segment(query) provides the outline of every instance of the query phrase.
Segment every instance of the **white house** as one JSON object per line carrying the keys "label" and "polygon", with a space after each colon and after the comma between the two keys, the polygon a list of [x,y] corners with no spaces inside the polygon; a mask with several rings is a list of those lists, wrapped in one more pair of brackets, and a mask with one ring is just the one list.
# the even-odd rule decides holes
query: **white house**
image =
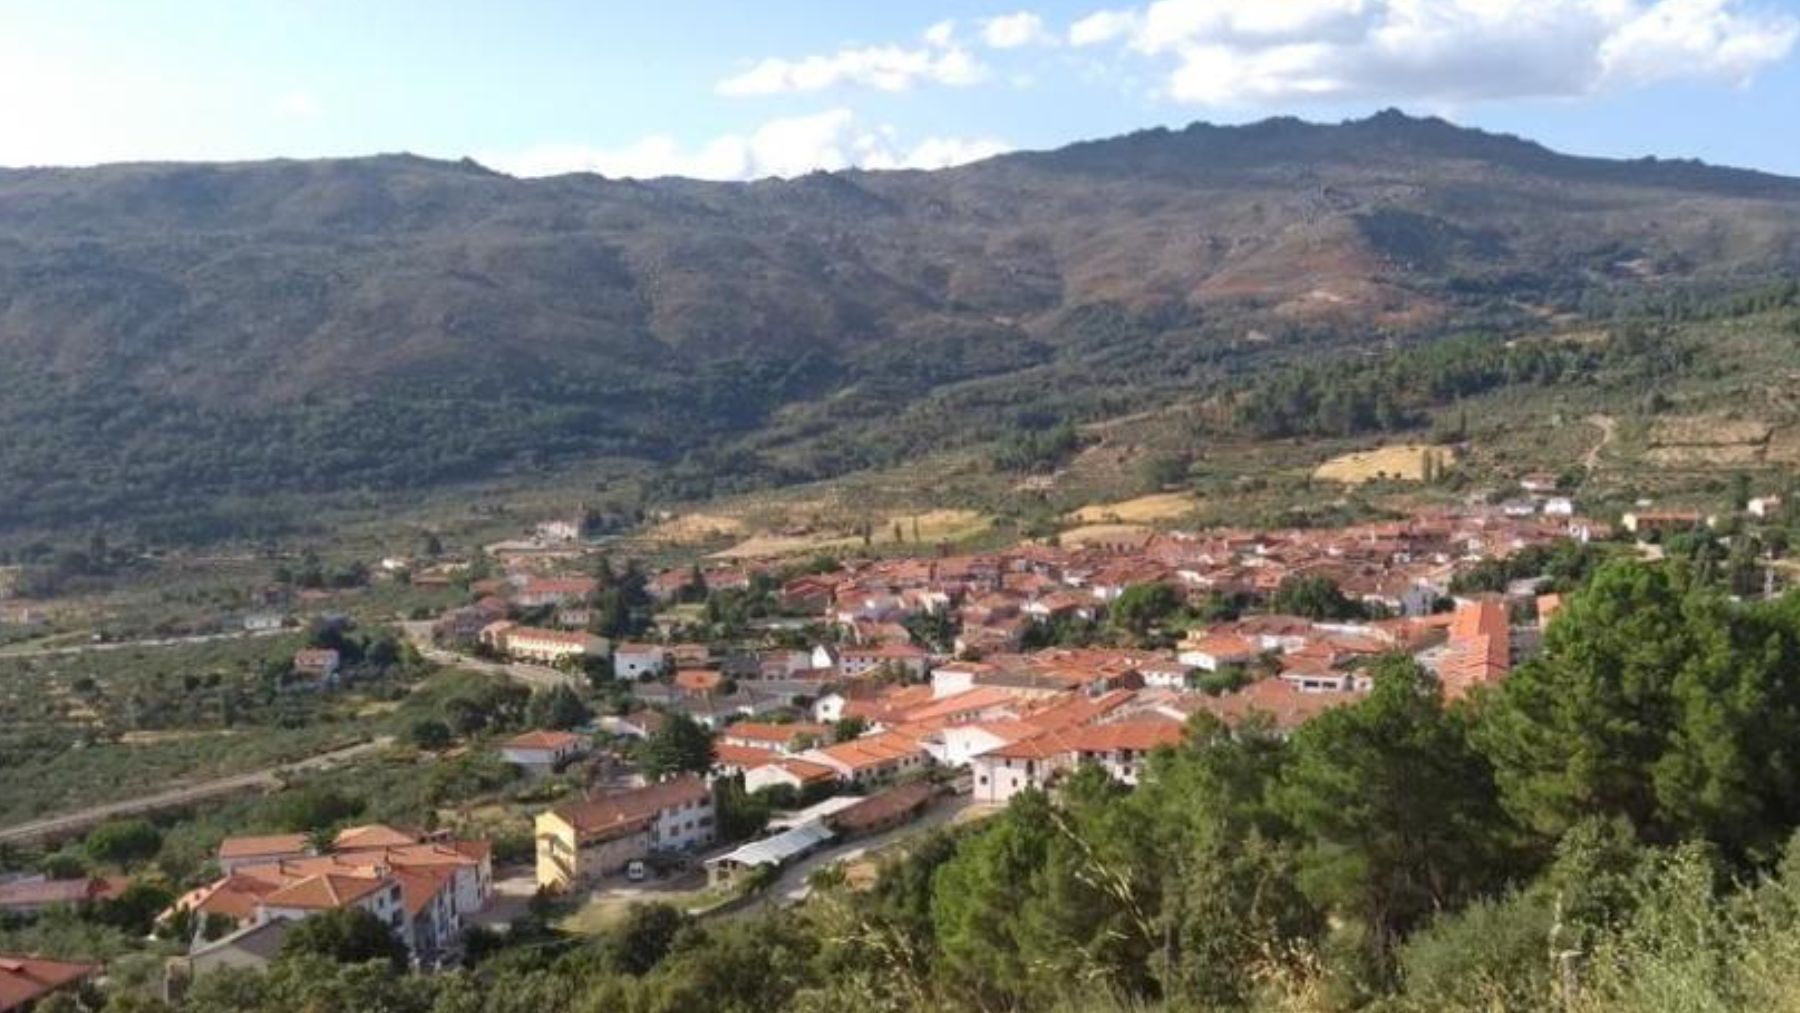
{"label": "white house", "polygon": [[848,702],[848,697],[841,693],[833,691],[821,695],[813,702],[812,715],[814,721],[826,724],[834,724],[843,718],[845,706]]}
{"label": "white house", "polygon": [[922,743],[937,763],[947,767],[959,768],[969,766],[975,757],[1036,733],[1037,729],[1019,721],[992,721],[949,726],[930,734]]}
{"label": "white house", "polygon": [[1155,662],[1139,666],[1137,670],[1142,678],[1146,688],[1179,690],[1187,688],[1192,667],[1178,660],[1171,662]]}
{"label": "white house", "polygon": [[795,758],[786,758],[747,770],[744,775],[744,788],[752,793],[768,787],[783,786],[800,793],[816,785],[834,783],[838,778],[838,772],[831,767]]}
{"label": "white house", "polygon": [[534,773],[544,773],[554,771],[587,751],[588,743],[585,737],[571,732],[548,730],[535,730],[515,736],[500,743],[499,748],[502,758],[508,762]]}
{"label": "white house", "polygon": [[1179,645],[1177,659],[1182,665],[1214,673],[1226,665],[1252,663],[1260,656],[1263,647],[1257,641],[1238,635],[1220,633],[1187,638]]}
{"label": "white house", "polygon": [[299,920],[326,910],[357,909],[367,911],[398,934],[406,927],[406,912],[402,903],[402,886],[395,877],[340,874],[327,872],[306,877],[283,887],[264,897],[257,913],[258,922],[276,918]]}
{"label": "white house", "polygon": [[636,680],[659,677],[666,671],[670,663],[668,652],[660,645],[632,643],[621,643],[614,649],[613,662],[615,677],[622,680]]}
{"label": "white house", "polygon": [[514,658],[548,664],[552,664],[570,658],[604,657],[608,648],[604,639],[583,631],[553,630],[519,626],[512,626],[505,630],[495,646]]}
{"label": "white house", "polygon": [[932,697],[940,699],[966,692],[975,687],[976,678],[980,673],[988,670],[990,666],[974,662],[955,662],[933,668],[931,675]]}
{"label": "white house", "polygon": [[913,645],[899,644],[882,644],[870,646],[845,646],[838,650],[838,667],[842,675],[853,678],[885,667],[913,678],[922,678],[925,674],[928,656],[925,651]]}

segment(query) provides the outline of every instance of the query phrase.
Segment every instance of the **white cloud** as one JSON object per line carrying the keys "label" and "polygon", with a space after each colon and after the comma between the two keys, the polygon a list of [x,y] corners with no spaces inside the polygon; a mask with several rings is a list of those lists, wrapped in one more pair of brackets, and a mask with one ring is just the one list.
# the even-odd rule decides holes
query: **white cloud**
{"label": "white cloud", "polygon": [[1605,78],[1621,82],[1655,81],[1673,69],[1686,75],[1715,77],[1738,83],[1748,82],[1760,68],[1784,59],[1800,34],[1800,26],[1792,19],[1762,19],[1733,12],[1731,0],[1667,0],[1641,12],[1612,33],[1601,47],[1600,58]]}
{"label": "white cloud", "polygon": [[1074,22],[1067,35],[1072,46],[1114,44],[1143,57],[1172,61],[1161,91],[1174,101],[1202,105],[1268,104],[1313,98],[1375,98],[1422,102],[1450,102],[1535,96],[1573,96],[1675,80],[1703,80],[1742,84],[1789,54],[1800,37],[1800,19],[1754,4],[1753,0],[1219,0],[1156,0],[1139,9],[1102,9]]}
{"label": "white cloud", "polygon": [[1013,13],[989,18],[982,22],[982,40],[990,47],[998,49],[1014,49],[1037,45],[1053,45],[1056,39],[1047,29],[1041,17],[1031,11],[1020,11]]}
{"label": "white cloud", "polygon": [[1102,44],[1131,36],[1138,30],[1139,18],[1135,12],[1127,10],[1100,10],[1073,22],[1068,32],[1069,45],[1078,47]]}
{"label": "white cloud", "polygon": [[718,180],[746,180],[773,176],[794,177],[815,170],[837,170],[852,167],[879,169],[935,169],[977,160],[1010,150],[1010,145],[993,138],[930,137],[909,146],[898,144],[892,126],[863,127],[849,109],[838,108],[811,115],[771,120],[747,134],[725,134],[690,150],[668,136],[651,136],[623,148],[599,149],[577,145],[542,146],[522,151],[478,156],[478,162],[522,178],[574,172],[594,172],[618,178],[648,178],[676,176]]}
{"label": "white cloud", "polygon": [[988,71],[969,50],[955,42],[955,21],[947,20],[934,23],[923,34],[923,46],[882,45],[845,48],[831,54],[817,54],[796,59],[767,58],[717,83],[715,90],[721,95],[737,97],[816,91],[843,85],[855,85],[891,92],[905,91],[922,82],[951,86],[969,86],[985,79]]}

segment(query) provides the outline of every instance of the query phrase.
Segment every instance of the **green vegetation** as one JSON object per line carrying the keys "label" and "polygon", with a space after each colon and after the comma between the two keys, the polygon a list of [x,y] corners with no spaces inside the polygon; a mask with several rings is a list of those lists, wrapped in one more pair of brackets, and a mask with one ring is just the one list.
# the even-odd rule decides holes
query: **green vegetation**
{"label": "green vegetation", "polygon": [[[1417,425],[1447,400],[1508,385],[1614,385],[1615,360],[1637,352],[1481,339],[1430,352],[1430,340],[1466,330],[1508,334],[1570,312],[1598,322],[1633,315],[1675,325],[1711,315],[1784,312],[1795,304],[1782,255],[1799,229],[1791,186],[1718,168],[1563,157],[1522,141],[1394,115],[1326,127],[1291,122],[1150,132],[935,173],[822,175],[750,189],[702,183],[600,181],[550,186],[416,157],[226,166],[126,166],[0,179],[0,299],[9,306],[0,394],[0,532],[86,532],[100,520],[156,545],[320,534],[320,506],[366,507],[424,489],[606,471],[590,533],[632,523],[647,503],[697,499],[893,467],[945,449],[973,449],[1013,474],[1057,470],[1093,438],[1083,425],[1222,394],[1229,432],[1339,435]],[[1205,257],[1172,253],[1165,229],[1173,220],[1220,241]],[[1287,180],[1301,170],[1334,195],[1330,208],[1297,210]],[[1304,269],[1242,231],[1280,245],[1303,233],[1316,245]],[[1318,292],[1368,292],[1323,315],[1291,312]],[[1183,478],[1173,446],[1140,476],[1152,486]],[[1373,338],[1425,346],[1368,366]],[[1302,361],[1292,375],[1244,384],[1252,369]],[[1649,265],[1655,282],[1620,277],[1622,259]],[[1642,248],[1641,221],[1660,221],[1661,246]],[[1074,200],[1099,185],[1119,199]],[[644,264],[675,265],[647,284]]]}
{"label": "green vegetation", "polygon": [[1690,367],[1698,352],[1665,330],[1632,325],[1599,346],[1542,340],[1517,342],[1489,334],[1461,336],[1370,359],[1295,366],[1263,374],[1235,399],[1235,423],[1259,439],[1305,436],[1350,436],[1373,431],[1392,431],[1420,427],[1430,419],[1430,410],[1507,386],[1588,386],[1608,384],[1638,391]]}
{"label": "green vegetation", "polygon": [[1366,608],[1360,603],[1348,599],[1336,583],[1327,577],[1296,575],[1285,578],[1278,587],[1271,601],[1271,609],[1278,613],[1303,617],[1319,621],[1358,619],[1366,617]]}
{"label": "green vegetation", "polygon": [[698,722],[683,714],[667,716],[662,726],[646,739],[637,751],[637,762],[647,776],[654,779],[682,773],[705,774],[713,765],[713,744],[711,734]]}
{"label": "green vegetation", "polygon": [[[1084,767],[1049,795],[1028,792],[990,821],[928,838],[886,862],[873,887],[859,892],[843,877],[820,877],[813,900],[792,911],[696,922],[659,906],[622,909],[580,940],[522,921],[512,943],[480,937],[473,968],[425,978],[393,974],[350,926],[320,925],[267,975],[228,971],[198,985],[184,1009],[289,1009],[297,998],[403,1011],[622,1008],[643,1010],[1012,1009],[1491,1011],[1778,1010],[1799,984],[1783,956],[1800,943],[1800,782],[1786,766],[1786,730],[1800,725],[1800,596],[1746,604],[1729,598],[1719,575],[1682,560],[1657,565],[1618,559],[1576,577],[1543,654],[1493,691],[1451,703],[1412,661],[1395,657],[1373,664],[1374,691],[1281,737],[1254,721],[1235,729],[1197,717],[1183,746],[1158,753],[1135,790]],[[415,818],[453,798],[492,797],[512,783],[471,756],[448,764],[366,764],[250,805],[233,826],[327,828],[347,820]],[[184,836],[124,822],[91,834],[81,854],[138,868],[178,861]],[[731,837],[756,831],[768,804],[728,782],[719,788],[721,829]],[[136,917],[125,909],[35,928],[99,949],[104,928]],[[474,690],[462,675],[432,681],[405,715],[412,720]],[[656,749],[698,763],[705,735],[672,721]]]}
{"label": "green vegetation", "polygon": [[356,908],[329,911],[304,919],[291,930],[283,942],[283,956],[313,955],[328,958],[336,962],[356,964],[372,961],[383,961],[396,970],[406,967],[407,952],[404,946],[385,923],[368,911]]}

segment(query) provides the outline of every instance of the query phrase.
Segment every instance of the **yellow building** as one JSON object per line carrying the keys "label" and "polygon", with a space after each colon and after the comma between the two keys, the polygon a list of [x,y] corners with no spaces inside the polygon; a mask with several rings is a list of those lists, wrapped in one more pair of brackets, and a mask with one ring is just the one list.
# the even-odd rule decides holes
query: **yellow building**
{"label": "yellow building", "polygon": [[559,891],[575,889],[657,851],[691,851],[713,842],[716,832],[710,787],[701,779],[689,776],[605,797],[557,807],[535,817],[537,883],[540,888]]}

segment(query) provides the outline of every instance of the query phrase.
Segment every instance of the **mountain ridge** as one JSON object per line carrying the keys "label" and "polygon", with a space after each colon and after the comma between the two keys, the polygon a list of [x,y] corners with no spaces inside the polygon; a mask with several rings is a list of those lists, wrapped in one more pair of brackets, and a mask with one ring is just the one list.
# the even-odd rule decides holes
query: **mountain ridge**
{"label": "mountain ridge", "polygon": [[[91,513],[84,501],[169,506],[182,498],[465,480],[523,463],[618,454],[662,465],[757,434],[763,446],[810,440],[801,474],[855,464],[822,444],[834,425],[850,441],[935,392],[982,380],[1012,406],[967,420],[971,429],[1013,416],[1047,369],[1088,412],[1102,410],[1101,392],[1073,389],[1102,362],[1128,394],[1146,376],[1199,388],[1263,354],[1243,338],[1349,342],[1423,338],[1479,323],[1519,324],[1621,291],[1736,284],[1800,271],[1800,179],[1679,162],[1592,159],[1557,154],[1532,142],[1392,112],[1333,126],[1280,118],[1240,127],[1160,128],[930,172],[851,170],[741,183],[608,179],[584,173],[521,181],[473,163],[402,155],[217,164],[161,163],[0,171],[0,351],[15,367],[0,391],[0,420],[26,444],[0,455],[0,526]],[[141,418],[128,448],[95,444],[83,402]],[[146,461],[196,454],[177,481]],[[409,418],[426,427],[422,451],[407,446]],[[845,423],[844,398],[863,410]]]}

